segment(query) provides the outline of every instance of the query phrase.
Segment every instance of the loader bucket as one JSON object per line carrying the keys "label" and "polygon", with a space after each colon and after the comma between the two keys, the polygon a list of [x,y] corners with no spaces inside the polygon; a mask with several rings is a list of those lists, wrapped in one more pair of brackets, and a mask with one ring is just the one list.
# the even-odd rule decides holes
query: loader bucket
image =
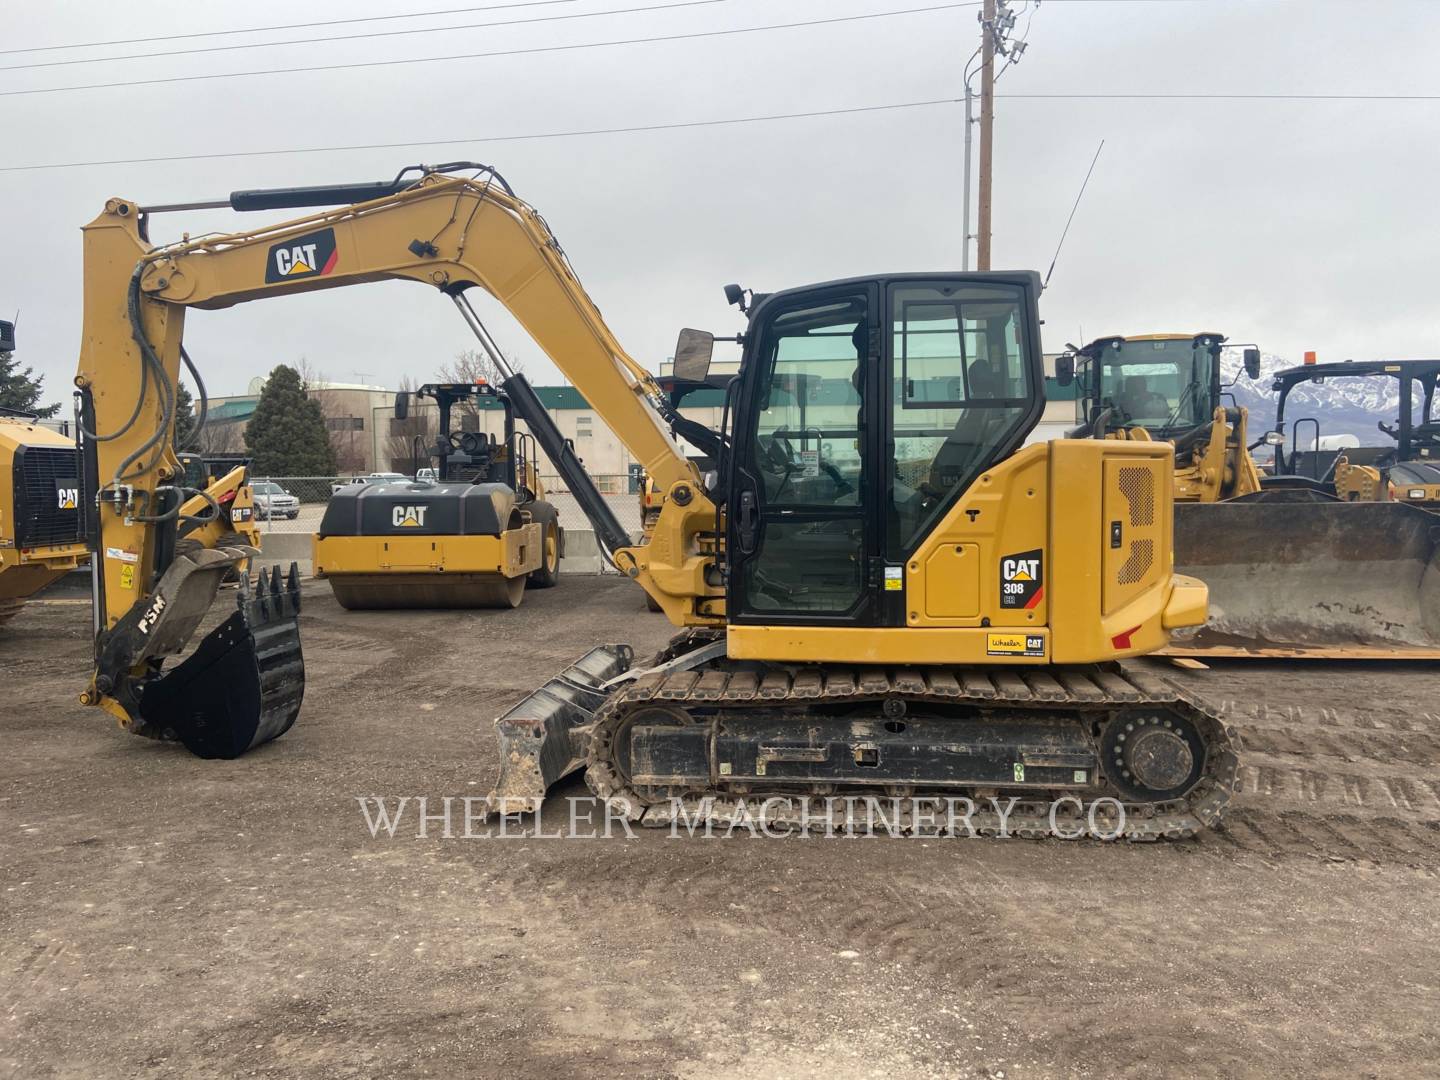
{"label": "loader bucket", "polygon": [[1195,633],[1178,632],[1169,654],[1368,659],[1440,658],[1440,516],[1404,504],[1325,501],[1277,501],[1261,500],[1175,505],[1175,570],[1202,579],[1209,587],[1209,620]]}
{"label": "loader bucket", "polygon": [[288,575],[261,570],[253,593],[243,575],[235,613],[206,636],[188,658],[146,687],[140,701],[141,716],[148,725],[173,733],[191,752],[203,758],[233,759],[260,745],[279,737],[293,725],[301,705],[304,687],[304,668],[298,630],[300,595],[298,568],[292,564]]}
{"label": "loader bucket", "polygon": [[585,764],[588,748],[588,727],[609,693],[604,684],[630,670],[634,653],[628,645],[597,646],[496,720],[501,770],[487,801],[492,812],[502,814],[537,813],[549,787]]}

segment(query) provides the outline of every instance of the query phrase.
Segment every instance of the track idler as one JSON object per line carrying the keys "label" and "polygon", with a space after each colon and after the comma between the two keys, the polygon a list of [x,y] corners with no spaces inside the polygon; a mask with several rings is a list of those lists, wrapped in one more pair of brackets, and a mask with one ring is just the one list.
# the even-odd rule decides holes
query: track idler
{"label": "track idler", "polygon": [[144,727],[181,742],[193,753],[204,758],[233,759],[283,734],[293,725],[301,706],[304,688],[304,667],[298,629],[300,594],[298,568],[292,563],[287,576],[278,567],[269,573],[262,569],[253,594],[243,574],[235,613],[204,638],[194,652],[177,666],[145,685],[138,705]]}

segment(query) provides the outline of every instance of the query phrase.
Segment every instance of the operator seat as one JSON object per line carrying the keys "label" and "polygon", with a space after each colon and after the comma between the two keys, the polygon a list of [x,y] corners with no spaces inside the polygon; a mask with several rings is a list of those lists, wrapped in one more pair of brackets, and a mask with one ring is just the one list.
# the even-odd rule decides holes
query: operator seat
{"label": "operator seat", "polygon": [[[1013,418],[1011,410],[996,406],[973,405],[964,409],[953,430],[938,449],[930,467],[928,478],[922,486],[927,495],[938,498],[943,497],[962,481],[993,448],[997,437]],[[969,402],[1006,398],[1004,367],[982,357],[973,362],[968,370]]]}

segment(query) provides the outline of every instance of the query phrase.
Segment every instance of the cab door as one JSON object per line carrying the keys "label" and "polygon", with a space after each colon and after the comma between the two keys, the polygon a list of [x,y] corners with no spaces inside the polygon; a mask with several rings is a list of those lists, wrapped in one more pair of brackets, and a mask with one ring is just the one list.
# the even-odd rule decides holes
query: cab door
{"label": "cab door", "polygon": [[729,576],[727,606],[732,620],[741,623],[875,625],[873,560],[878,551],[876,511],[876,413],[879,291],[874,282],[860,282],[789,292],[762,302],[753,313],[738,396],[727,511]]}

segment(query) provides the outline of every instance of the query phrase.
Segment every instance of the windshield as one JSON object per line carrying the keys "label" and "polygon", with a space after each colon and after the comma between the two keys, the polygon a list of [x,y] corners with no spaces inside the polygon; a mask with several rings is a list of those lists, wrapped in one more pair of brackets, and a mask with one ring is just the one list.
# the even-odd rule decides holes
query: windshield
{"label": "windshield", "polygon": [[[1109,427],[1144,427],[1156,432],[1178,429],[1189,429],[1209,422],[1215,405],[1211,400],[1212,371],[1215,360],[1209,338],[1197,346],[1191,338],[1132,340],[1104,346],[1098,363],[1099,377],[1098,393],[1086,393],[1091,409],[1098,398],[1100,409],[1114,409]],[[1091,361],[1091,378],[1097,364]]]}
{"label": "windshield", "polygon": [[257,494],[268,495],[276,495],[283,494],[283,490],[277,484],[266,482],[257,483],[253,488],[253,492]]}

